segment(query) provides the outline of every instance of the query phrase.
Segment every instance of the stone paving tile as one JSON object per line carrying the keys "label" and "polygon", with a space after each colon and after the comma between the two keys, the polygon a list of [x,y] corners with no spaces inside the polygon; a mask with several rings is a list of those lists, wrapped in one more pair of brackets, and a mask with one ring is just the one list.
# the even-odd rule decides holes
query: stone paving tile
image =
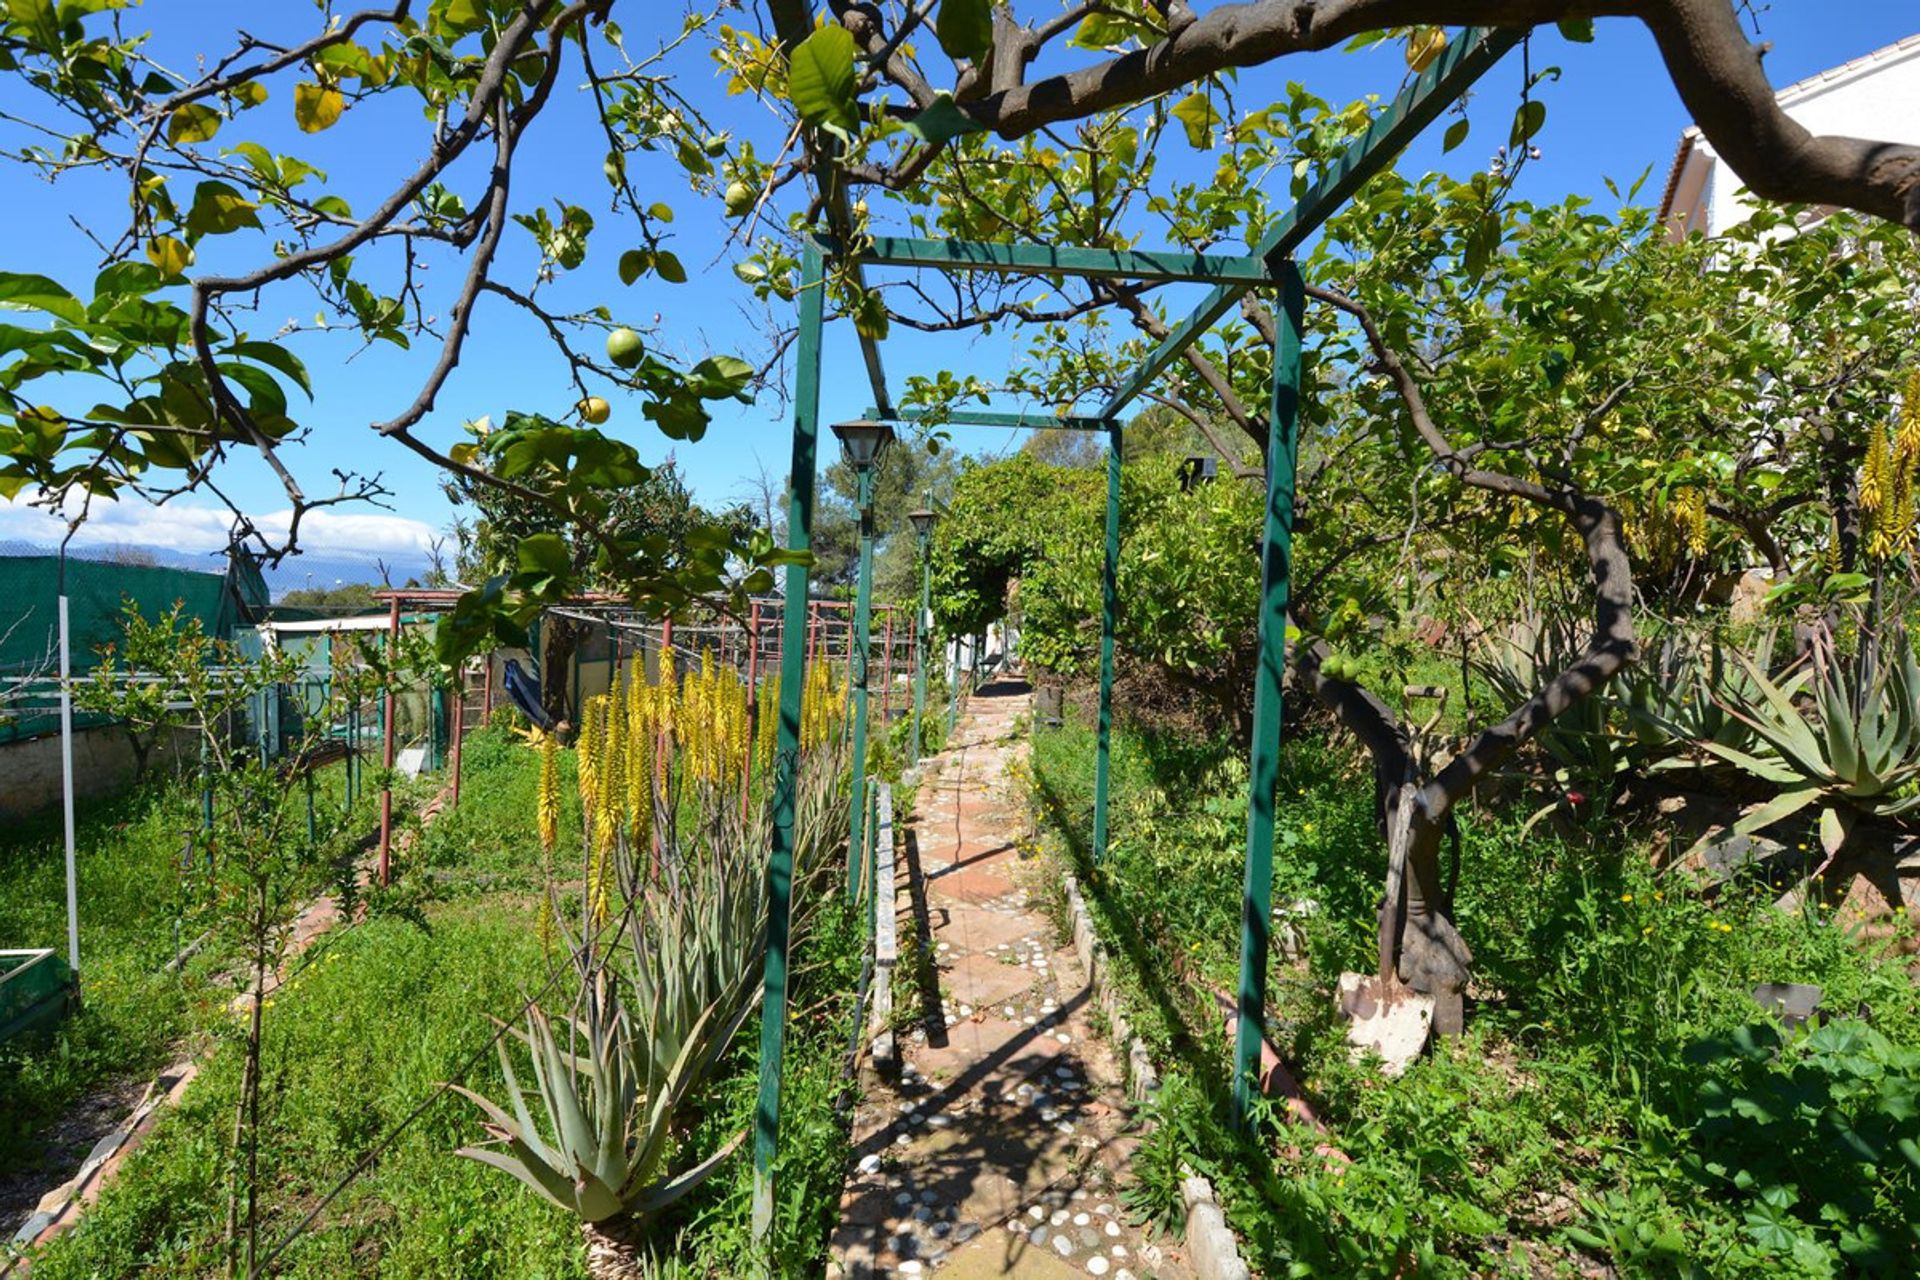
{"label": "stone paving tile", "polygon": [[1051,924],[1030,897],[1015,839],[1023,824],[1005,767],[1026,744],[1013,733],[1014,719],[1029,705],[1025,685],[1000,684],[976,694],[944,754],[929,764],[901,873],[902,937],[922,929],[938,979],[937,1002],[903,1038],[901,1079],[887,1083],[869,1074],[854,1129],[855,1155],[832,1253],[848,1276],[903,1277],[938,1273],[953,1280],[1008,1276],[1045,1280],[1092,1275],[1119,1280],[1185,1280],[1193,1274],[1173,1242],[1148,1239],[1129,1222],[1120,1201],[1121,1177],[1132,1147],[1119,1068],[1088,1022],[1091,992],[1071,948],[1056,945]]}

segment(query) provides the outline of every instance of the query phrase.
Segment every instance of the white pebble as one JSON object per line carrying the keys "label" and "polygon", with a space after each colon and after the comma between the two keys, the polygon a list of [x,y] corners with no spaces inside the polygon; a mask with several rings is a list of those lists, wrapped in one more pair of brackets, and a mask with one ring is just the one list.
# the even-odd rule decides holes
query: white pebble
{"label": "white pebble", "polygon": [[1089,1273],[1096,1276],[1105,1275],[1109,1269],[1109,1264],[1105,1258],[1096,1255],[1089,1258],[1086,1265]]}
{"label": "white pebble", "polygon": [[1089,1224],[1090,1220],[1090,1216],[1084,1212],[1075,1215],[1072,1220],[1075,1226],[1085,1226]]}
{"label": "white pebble", "polygon": [[1065,1235],[1054,1235],[1052,1242],[1052,1247],[1063,1258],[1072,1255],[1072,1245]]}
{"label": "white pebble", "polygon": [[1118,1223],[1109,1218],[1106,1223],[1104,1229],[1106,1235],[1110,1237],[1117,1237],[1121,1235],[1121,1229]]}
{"label": "white pebble", "polygon": [[1028,1211],[1028,1216],[1036,1221],[1043,1219],[1046,1215],[1045,1209],[1041,1206],[1037,1204],[1029,1207]]}
{"label": "white pebble", "polygon": [[1050,1222],[1052,1226],[1060,1226],[1066,1223],[1070,1216],[1066,1210],[1061,1209],[1056,1211],[1051,1215]]}
{"label": "white pebble", "polygon": [[880,1157],[876,1154],[870,1154],[863,1157],[858,1163],[858,1171],[863,1174],[869,1174],[877,1171],[881,1165]]}

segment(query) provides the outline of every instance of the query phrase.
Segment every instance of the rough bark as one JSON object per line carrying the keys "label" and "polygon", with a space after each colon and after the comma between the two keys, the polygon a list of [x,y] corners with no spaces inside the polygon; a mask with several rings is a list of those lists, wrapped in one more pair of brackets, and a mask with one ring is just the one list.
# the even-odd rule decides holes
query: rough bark
{"label": "rough bark", "polygon": [[634,1220],[622,1217],[597,1223],[585,1222],[581,1224],[586,1250],[586,1273],[595,1280],[642,1280],[646,1273],[643,1265],[642,1236]]}
{"label": "rough bark", "polygon": [[575,709],[571,705],[571,674],[575,655],[583,634],[581,625],[567,618],[550,614],[546,622],[547,636],[544,653],[541,658],[541,707],[557,722],[576,723]]}
{"label": "rough bark", "polygon": [[1455,928],[1441,871],[1440,849],[1457,803],[1469,796],[1480,778],[1503,763],[1556,717],[1598,691],[1634,658],[1633,579],[1617,512],[1567,481],[1535,481],[1477,467],[1450,442],[1429,413],[1420,384],[1360,303],[1335,291],[1309,287],[1308,296],[1337,308],[1357,321],[1380,370],[1394,384],[1415,431],[1436,458],[1460,483],[1560,512],[1582,538],[1594,591],[1594,630],[1583,653],[1501,721],[1486,728],[1430,778],[1419,778],[1404,730],[1377,697],[1319,674],[1317,657],[1308,672],[1324,702],[1330,694],[1319,686],[1338,684],[1336,710],[1374,754],[1381,823],[1389,848],[1389,881],[1381,908],[1380,965],[1383,982],[1389,973],[1436,1000],[1435,1030],[1458,1031],[1472,954]]}
{"label": "rough bark", "polygon": [[[1233,69],[1257,66],[1292,54],[1332,48],[1363,32],[1418,25],[1530,28],[1569,19],[1616,16],[1638,19],[1652,32],[1670,77],[1708,141],[1752,190],[1764,199],[1842,206],[1920,229],[1920,147],[1834,135],[1815,135],[1781,111],[1761,63],[1762,48],[1752,42],[1731,0],[1258,0],[1215,6],[1197,17],[1181,5],[1165,36],[1145,48],[1105,56],[1028,82],[1029,67],[1059,63],[1043,55],[1047,45],[1074,29],[1056,19],[1041,26],[996,20],[993,50],[980,67],[959,72],[955,85],[963,111],[987,129],[1011,141],[1047,127],[1134,104]],[[898,57],[872,6],[839,5],[844,20],[880,66],[877,73],[924,106],[934,90],[925,77]],[[799,41],[811,27],[811,7],[803,0],[766,0],[784,44]]]}

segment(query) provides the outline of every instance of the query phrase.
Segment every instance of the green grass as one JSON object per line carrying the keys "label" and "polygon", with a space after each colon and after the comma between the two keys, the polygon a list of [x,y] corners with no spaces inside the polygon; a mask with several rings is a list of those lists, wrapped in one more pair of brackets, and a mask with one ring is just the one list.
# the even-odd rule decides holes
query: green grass
{"label": "green grass", "polygon": [[[172,1058],[182,1038],[211,1017],[226,998],[205,983],[211,955],[178,976],[160,972],[181,944],[191,943],[203,929],[192,909],[194,878],[181,873],[187,832],[199,830],[200,793],[191,783],[156,777],[120,796],[79,805],[76,829],[76,860],[84,1005],[56,1028],[0,1046],[0,1168],[29,1169],[43,1159],[45,1127],[86,1092],[115,1081],[144,1079]],[[0,946],[66,948],[64,845],[60,814],[56,809],[0,831]],[[338,813],[344,801],[344,770],[335,765],[317,778],[316,802],[324,812]],[[378,797],[367,795],[360,801],[354,831],[370,824]],[[303,810],[295,828],[304,830],[304,791],[295,789],[288,800]],[[203,873],[206,853],[200,847],[196,862]]]}
{"label": "green grass", "polygon": [[[410,894],[408,914],[378,910],[368,923],[330,935],[266,1011],[262,1242],[270,1247],[421,1100],[459,1072],[492,1031],[491,1017],[510,1015],[547,977],[534,925],[539,877],[533,801],[539,761],[525,745],[490,730],[467,739],[462,803],[425,828],[414,851],[397,864]],[[441,1096],[276,1264],[276,1273],[299,1277],[574,1277],[584,1273],[578,1226],[504,1174],[453,1154],[481,1137],[478,1111],[455,1096]],[[179,1110],[168,1115],[76,1231],[56,1242],[35,1265],[37,1276],[205,1276],[218,1269],[224,1218],[224,1161],[238,1086],[238,1026],[232,1026]],[[861,919],[828,893],[796,953],[778,1179],[777,1274],[807,1275],[821,1272],[847,1157],[847,1119],[836,1110],[864,941]],[[748,1227],[752,1174],[749,1142],[663,1224],[660,1240],[672,1263],[692,1275],[744,1275],[751,1256]],[[757,1087],[758,1017],[749,1019],[717,1078],[688,1117],[687,1150],[712,1150],[751,1122]],[[500,1099],[506,1091],[495,1055],[487,1053],[466,1080],[477,1092]],[[562,793],[572,791],[569,753]],[[563,820],[578,820],[570,800]]]}
{"label": "green grass", "polygon": [[[1313,737],[1287,743],[1278,805],[1274,902],[1299,923],[1304,961],[1272,963],[1270,1029],[1351,1163],[1314,1156],[1314,1139],[1272,1117],[1254,1144],[1229,1136],[1221,1122],[1228,1065],[1208,987],[1234,989],[1247,773],[1225,744],[1180,744],[1122,732],[1116,737],[1111,858],[1090,883],[1089,905],[1119,949],[1121,981],[1137,1024],[1174,1068],[1160,1129],[1141,1152],[1135,1202],[1144,1213],[1171,1215],[1181,1160],[1210,1171],[1257,1270],[1269,1275],[1444,1276],[1570,1273],[1581,1253],[1633,1276],[1826,1275],[1871,1270],[1838,1250],[1854,1223],[1824,1220],[1816,1187],[1803,1188],[1798,1208],[1770,1205],[1701,1140],[1712,1083],[1736,1077],[1702,1048],[1760,1019],[1749,993],[1759,981],[1817,982],[1834,1010],[1870,1009],[1874,1027],[1894,1045],[1920,1046],[1920,1002],[1898,956],[1827,921],[1779,912],[1759,887],[1703,896],[1684,877],[1653,874],[1644,833],[1602,823],[1570,840],[1497,811],[1467,811],[1457,921],[1477,960],[1471,1027],[1391,1082],[1350,1061],[1331,989],[1341,970],[1370,971],[1385,849],[1374,828],[1371,776],[1346,754]],[[1035,741],[1032,791],[1059,855],[1083,868],[1091,819],[1093,740],[1084,726],[1067,726]],[[1715,1148],[1748,1152],[1796,1142],[1810,1148],[1832,1128],[1817,1106],[1802,1117],[1746,1109],[1719,1123],[1753,1136]],[[1877,1166],[1852,1165],[1882,1223],[1899,1223],[1917,1191],[1916,1173],[1890,1155]],[[1886,1082],[1893,1116],[1909,1075],[1855,1055],[1846,1068]],[[1814,1087],[1802,1068],[1795,1089]]]}

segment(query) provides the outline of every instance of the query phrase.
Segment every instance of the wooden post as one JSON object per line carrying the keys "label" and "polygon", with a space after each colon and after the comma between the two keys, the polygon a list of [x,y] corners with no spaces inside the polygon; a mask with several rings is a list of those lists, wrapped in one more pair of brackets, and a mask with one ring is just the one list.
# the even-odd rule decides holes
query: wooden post
{"label": "wooden post", "polygon": [[464,706],[466,694],[466,672],[463,664],[456,674],[450,733],[451,803],[453,807],[458,807],[461,785],[461,741],[464,729]]}
{"label": "wooden post", "polygon": [[[395,723],[396,703],[390,676],[383,698],[383,767],[380,836],[378,856],[378,881],[383,887],[390,882],[390,865],[392,809],[391,773],[395,763]],[[390,664],[397,656],[400,615],[400,598],[396,595],[390,599],[388,654]]]}

